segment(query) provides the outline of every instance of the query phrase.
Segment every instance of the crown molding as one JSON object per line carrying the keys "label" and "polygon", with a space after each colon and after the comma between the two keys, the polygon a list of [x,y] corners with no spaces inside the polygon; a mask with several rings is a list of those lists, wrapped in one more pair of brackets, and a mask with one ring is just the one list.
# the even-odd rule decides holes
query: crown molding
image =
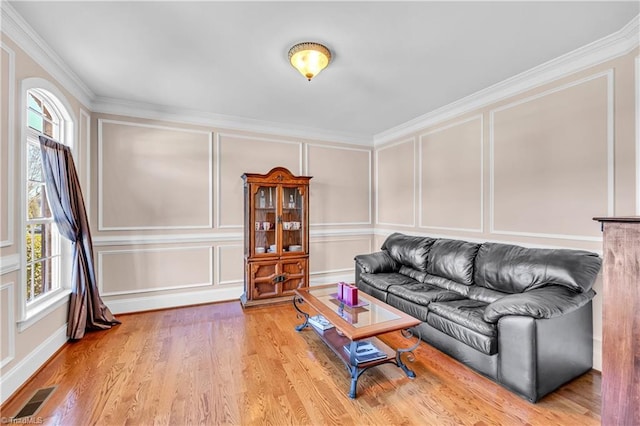
{"label": "crown molding", "polygon": [[130,101],[105,97],[95,97],[91,107],[93,112],[126,116],[146,119],[168,121],[212,127],[220,129],[246,131],[305,139],[319,140],[372,147],[372,135],[357,134],[329,131],[320,129],[275,122],[214,113],[197,110]]}
{"label": "crown molding", "polygon": [[376,134],[373,139],[374,146],[380,146],[439,123],[473,111],[525,91],[629,53],[639,45],[640,21],[640,15],[636,15],[627,25],[618,31],[549,61],[444,106],[380,133]]}
{"label": "crown molding", "polygon": [[46,42],[19,14],[7,1],[0,1],[1,17],[1,30],[5,34],[17,44],[30,57],[44,69],[79,101],[86,107],[90,107],[96,95],[86,85],[53,50]]}

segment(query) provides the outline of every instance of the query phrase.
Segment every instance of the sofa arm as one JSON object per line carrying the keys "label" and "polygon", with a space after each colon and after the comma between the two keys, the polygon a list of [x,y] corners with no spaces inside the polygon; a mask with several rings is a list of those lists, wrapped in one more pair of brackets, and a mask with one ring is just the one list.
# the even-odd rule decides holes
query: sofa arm
{"label": "sofa arm", "polygon": [[359,255],[355,257],[356,266],[364,273],[384,273],[397,272],[400,266],[386,251],[382,251],[369,254]]}
{"label": "sofa arm", "polygon": [[490,304],[485,308],[484,315],[485,322],[496,323],[501,317],[509,315],[524,316],[540,319],[547,319],[557,317],[573,311],[587,304],[595,295],[594,290],[589,290],[583,293],[576,293],[565,287],[557,286],[548,286],[521,293],[511,294],[500,299]]}

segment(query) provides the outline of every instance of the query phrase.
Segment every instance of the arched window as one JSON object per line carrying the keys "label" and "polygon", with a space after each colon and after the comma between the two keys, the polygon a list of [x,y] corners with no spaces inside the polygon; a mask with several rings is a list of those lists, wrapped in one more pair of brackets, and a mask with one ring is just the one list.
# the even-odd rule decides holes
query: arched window
{"label": "arched window", "polygon": [[61,284],[61,256],[62,252],[61,239],[56,226],[48,204],[43,173],[39,139],[39,135],[45,135],[64,143],[64,132],[61,132],[61,126],[64,122],[63,113],[55,103],[60,103],[50,93],[39,89],[31,89],[26,92],[26,161],[25,165],[26,179],[25,253],[26,263],[25,283],[26,299],[27,305],[32,304],[52,292],[60,288]]}

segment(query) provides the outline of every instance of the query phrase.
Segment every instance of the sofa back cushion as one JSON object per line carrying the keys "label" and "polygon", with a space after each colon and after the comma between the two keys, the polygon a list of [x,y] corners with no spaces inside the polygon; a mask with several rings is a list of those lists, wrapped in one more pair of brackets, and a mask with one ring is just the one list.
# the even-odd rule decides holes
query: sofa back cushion
{"label": "sofa back cushion", "polygon": [[428,254],[427,267],[427,272],[432,275],[443,277],[465,285],[471,285],[473,282],[473,276],[474,260],[480,245],[460,240],[438,239],[433,244]]}
{"label": "sofa back cushion", "polygon": [[392,233],[386,240],[380,249],[386,250],[392,258],[401,264],[422,272],[426,272],[427,254],[435,239],[426,237],[410,236],[399,233]]}
{"label": "sofa back cushion", "polygon": [[508,293],[518,293],[548,285],[560,285],[580,293],[590,289],[601,267],[601,258],[595,253],[579,250],[557,249],[536,249],[497,243],[485,243],[480,248],[476,257],[474,277],[475,284],[483,287]]}

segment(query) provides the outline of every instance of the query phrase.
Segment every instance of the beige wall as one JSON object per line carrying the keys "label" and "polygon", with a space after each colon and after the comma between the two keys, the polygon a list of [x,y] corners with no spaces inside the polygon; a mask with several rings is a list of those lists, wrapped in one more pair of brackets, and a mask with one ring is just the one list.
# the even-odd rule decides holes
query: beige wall
{"label": "beige wall", "polygon": [[376,187],[376,224],[385,226],[412,227],[416,225],[416,163],[415,158],[417,157],[416,150],[417,146],[415,138],[410,138],[378,148],[375,152]]}
{"label": "beige wall", "polygon": [[483,154],[483,117],[479,115],[422,133],[419,138],[419,165],[418,170],[419,180],[419,227],[434,230],[454,230],[478,232],[482,229],[483,215]]}
{"label": "beige wall", "polygon": [[313,176],[312,184],[310,188],[310,223],[317,225],[342,225],[347,226],[372,224],[372,196],[371,191],[366,189],[371,187],[371,150],[367,149],[307,144],[306,149],[306,168],[308,175]]}
{"label": "beige wall", "polygon": [[278,136],[103,114],[92,114],[93,127],[91,147],[91,219],[97,262],[97,272],[104,300],[116,313],[222,300],[237,299],[242,292],[244,279],[243,256],[243,173],[265,173],[277,166],[287,167],[293,174],[312,175],[310,194],[311,249],[310,278],[312,283],[330,282],[336,279],[353,280],[353,256],[370,251],[372,234],[371,148]]}
{"label": "beige wall", "polygon": [[[374,245],[379,248],[386,236],[393,231],[479,241],[500,241],[536,247],[567,247],[602,252],[602,240],[599,224],[591,219],[596,216],[617,215],[635,215],[637,190],[635,181],[637,172],[635,138],[635,61],[638,54],[637,49],[631,53],[516,95],[400,137],[376,148],[377,168],[376,191],[378,212]],[[601,368],[602,282],[600,276],[593,287],[598,294],[594,300],[594,367]],[[420,159],[416,170],[411,167],[412,157]],[[413,214],[420,219],[414,226],[409,226]]]}

